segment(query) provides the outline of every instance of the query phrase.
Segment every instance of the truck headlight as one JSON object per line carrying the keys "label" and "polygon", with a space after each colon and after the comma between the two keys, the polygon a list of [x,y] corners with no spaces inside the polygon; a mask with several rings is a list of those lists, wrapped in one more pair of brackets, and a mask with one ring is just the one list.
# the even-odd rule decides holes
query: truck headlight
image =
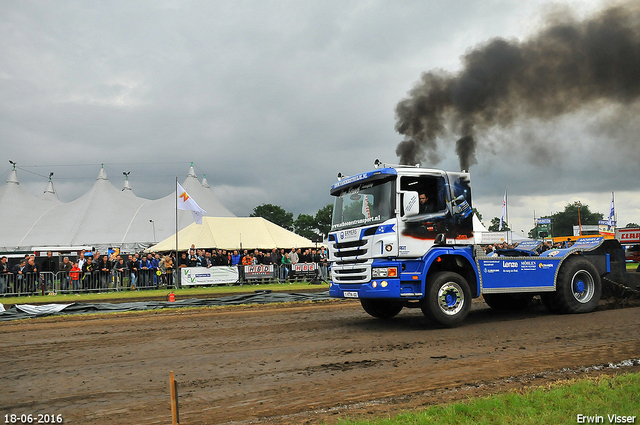
{"label": "truck headlight", "polygon": [[398,276],[397,271],[397,267],[388,267],[386,268],[373,268],[372,271],[372,278],[377,278],[396,277]]}

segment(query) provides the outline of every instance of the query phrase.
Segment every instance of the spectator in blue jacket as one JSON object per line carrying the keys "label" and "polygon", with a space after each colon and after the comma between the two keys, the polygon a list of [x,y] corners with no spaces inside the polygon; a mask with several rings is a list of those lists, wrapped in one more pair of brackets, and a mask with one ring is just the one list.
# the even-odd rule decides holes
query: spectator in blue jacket
{"label": "spectator in blue jacket", "polygon": [[144,288],[149,286],[149,279],[150,275],[151,263],[147,256],[142,255],[140,260],[139,267],[139,288]]}
{"label": "spectator in blue jacket", "polygon": [[148,260],[150,260],[151,264],[150,281],[151,282],[153,287],[157,287],[159,283],[159,277],[157,274],[158,269],[159,271],[160,255],[156,252],[155,256],[151,254],[148,255]]}
{"label": "spectator in blue jacket", "polygon": [[237,266],[240,262],[242,257],[240,255],[237,250],[234,250],[234,251],[231,257],[231,265],[233,266]]}

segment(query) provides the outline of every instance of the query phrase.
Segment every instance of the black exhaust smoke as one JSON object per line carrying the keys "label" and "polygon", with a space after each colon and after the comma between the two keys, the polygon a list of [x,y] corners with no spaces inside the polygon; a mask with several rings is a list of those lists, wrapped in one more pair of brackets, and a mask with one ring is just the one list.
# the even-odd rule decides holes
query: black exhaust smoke
{"label": "black exhaust smoke", "polygon": [[396,107],[396,130],[406,138],[395,148],[402,164],[413,164],[426,161],[434,165],[441,160],[437,150],[437,140],[453,135],[457,140],[455,149],[460,161],[461,169],[467,170],[476,162],[477,133],[497,126],[508,127],[517,117],[534,118],[544,120],[577,110],[594,101],[631,105],[640,95],[640,3],[634,2],[608,8],[584,21],[568,20],[554,20],[532,39],[523,41],[495,39],[472,50],[463,57],[463,68],[457,75],[435,70],[424,73],[420,81]]}

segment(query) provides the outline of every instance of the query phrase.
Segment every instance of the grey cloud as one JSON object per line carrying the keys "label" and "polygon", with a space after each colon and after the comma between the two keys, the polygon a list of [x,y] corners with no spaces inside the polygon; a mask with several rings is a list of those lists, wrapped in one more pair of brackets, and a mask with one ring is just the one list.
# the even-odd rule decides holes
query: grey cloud
{"label": "grey cloud", "polygon": [[[171,192],[175,177],[184,178],[193,160],[200,180],[204,173],[217,195],[237,215],[247,215],[257,204],[270,202],[297,213],[313,213],[332,200],[327,192],[338,171],[349,174],[371,168],[374,158],[395,163],[394,149],[401,137],[394,131],[394,107],[421,70],[456,61],[467,47],[496,36],[513,37],[514,21],[537,7],[514,1],[487,2],[305,2],[125,2],[93,3],[64,1],[47,3],[3,2],[0,6],[0,56],[7,59],[0,64],[0,135],[2,142],[0,173],[10,169],[7,159],[18,160],[20,181],[37,193],[51,170],[60,198],[68,202],[84,193],[94,182],[101,163],[105,163],[111,183],[120,188],[123,171],[131,171],[130,182],[136,195],[155,200]],[[493,155],[484,146],[475,151],[480,164],[472,170],[478,196],[489,192],[482,175],[519,181],[523,190],[537,190],[529,180],[512,179],[513,168],[498,161],[505,152],[503,141],[526,134],[525,130],[496,137]],[[453,141],[449,149],[438,150],[442,166],[456,169]],[[495,169],[487,170],[481,162],[494,160]],[[573,165],[563,164],[569,174]]]}

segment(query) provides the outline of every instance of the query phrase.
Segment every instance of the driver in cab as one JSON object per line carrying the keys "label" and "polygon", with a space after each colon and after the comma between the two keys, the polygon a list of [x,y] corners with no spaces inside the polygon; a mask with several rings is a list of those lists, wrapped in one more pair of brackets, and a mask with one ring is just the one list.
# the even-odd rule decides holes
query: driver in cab
{"label": "driver in cab", "polygon": [[430,203],[430,199],[426,193],[423,192],[419,194],[419,200],[420,204],[419,213],[422,214],[426,214],[435,212],[435,206],[431,201]]}

